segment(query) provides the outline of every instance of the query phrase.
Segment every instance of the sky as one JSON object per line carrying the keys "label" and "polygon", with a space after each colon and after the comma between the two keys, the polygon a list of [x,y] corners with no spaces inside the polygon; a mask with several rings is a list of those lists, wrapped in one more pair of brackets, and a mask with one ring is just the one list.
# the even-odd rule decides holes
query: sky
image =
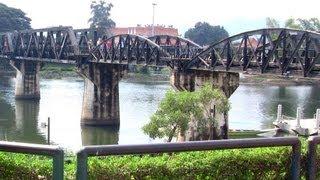
{"label": "sky", "polygon": [[[111,17],[116,23],[118,27],[136,26],[138,24],[146,25],[147,24],[152,24],[152,18],[153,10],[152,3],[156,3],[155,10],[155,24],[168,25],[172,25],[179,30],[179,33],[183,35],[185,31],[194,26],[195,22],[206,21],[213,25],[223,25],[230,35],[246,31],[265,27],[265,18],[268,17],[276,18],[281,22],[290,17],[297,18],[306,18],[315,17],[320,18],[320,0],[223,0],[107,0],[107,2],[111,2],[114,6],[111,11]],[[12,7],[18,8],[24,11],[32,20],[32,28],[41,28],[57,26],[61,25],[66,26],[72,26],[75,28],[86,28],[89,26],[87,21],[90,17],[90,4],[91,0],[0,0],[0,2]]]}

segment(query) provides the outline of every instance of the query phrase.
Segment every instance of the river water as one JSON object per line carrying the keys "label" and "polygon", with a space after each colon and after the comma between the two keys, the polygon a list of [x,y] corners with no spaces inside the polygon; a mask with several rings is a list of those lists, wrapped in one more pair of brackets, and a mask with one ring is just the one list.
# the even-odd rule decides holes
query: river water
{"label": "river water", "polygon": [[[155,112],[166,91],[171,88],[169,82],[148,82],[142,83],[128,82],[120,81],[120,110],[121,124],[119,129],[103,127],[80,127],[80,120],[84,84],[82,80],[76,79],[70,79],[54,80],[42,79],[40,83],[41,87],[41,100],[37,103],[30,101],[19,101],[14,99],[14,78],[10,77],[0,77],[0,140],[36,143],[46,144],[47,140],[47,132],[45,124],[49,116],[51,120],[51,127],[50,140],[52,144],[57,144],[65,148],[72,150],[76,150],[83,145],[110,144],[131,144],[161,142],[161,140],[152,140],[142,132],[141,127],[149,121],[149,117]],[[282,103],[284,115],[295,116],[297,106],[302,107],[305,117],[312,117],[315,112],[317,107],[320,107],[320,86],[289,86],[251,85],[241,84],[234,94],[230,97],[231,107],[229,114],[229,123],[230,129],[248,129],[257,130],[273,128],[272,123],[276,117],[277,105]]]}

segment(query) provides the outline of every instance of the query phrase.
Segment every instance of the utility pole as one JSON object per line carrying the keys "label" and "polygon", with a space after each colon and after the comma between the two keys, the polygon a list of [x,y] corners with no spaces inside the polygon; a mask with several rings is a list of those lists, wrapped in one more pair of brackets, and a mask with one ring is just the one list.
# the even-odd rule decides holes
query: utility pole
{"label": "utility pole", "polygon": [[153,7],[153,11],[152,24],[152,36],[156,35],[155,34],[154,24],[155,12],[155,7],[157,4],[156,3],[152,3]]}

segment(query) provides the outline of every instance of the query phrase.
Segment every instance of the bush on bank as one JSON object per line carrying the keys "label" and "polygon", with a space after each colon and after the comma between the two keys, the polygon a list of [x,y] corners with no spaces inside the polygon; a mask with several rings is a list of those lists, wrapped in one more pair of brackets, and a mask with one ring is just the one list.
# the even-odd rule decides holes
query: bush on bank
{"label": "bush on bank", "polygon": [[[166,154],[147,155],[143,156],[139,155],[102,157],[91,157],[88,162],[89,172],[89,179],[258,179],[287,179],[290,170],[291,158],[291,147],[278,147],[276,148],[256,148],[248,149],[220,150],[196,152],[189,152]],[[51,179],[52,167],[52,159],[41,156],[25,155],[0,152],[0,179]],[[75,156],[67,158],[65,165],[65,175],[66,179],[75,179],[76,163]],[[306,149],[306,143],[303,143],[302,158],[301,169],[302,167],[301,175],[305,175]],[[319,156],[316,162],[320,162]]]}

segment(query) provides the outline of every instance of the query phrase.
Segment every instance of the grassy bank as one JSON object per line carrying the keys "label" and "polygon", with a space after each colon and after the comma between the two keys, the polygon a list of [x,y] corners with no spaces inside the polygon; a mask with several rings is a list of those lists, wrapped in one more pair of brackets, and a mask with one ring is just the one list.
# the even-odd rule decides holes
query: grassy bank
{"label": "grassy bank", "polygon": [[[219,150],[199,152],[194,152],[137,156],[125,156],[95,157],[89,158],[88,166],[89,168],[89,179],[287,179],[290,166],[291,147],[278,147],[276,148],[258,148],[246,149],[224,150]],[[45,157],[16,154],[0,153],[0,179],[50,179],[52,169],[51,160]],[[65,162],[65,175],[66,179],[75,179],[76,161],[74,156],[70,156]],[[306,155],[306,141],[302,140],[303,142],[301,175],[304,175],[305,171]],[[318,157],[316,162],[320,163],[320,158]]]}
{"label": "grassy bank", "polygon": [[320,81],[319,79],[303,77],[286,77],[274,75],[267,74],[259,75],[251,75],[243,74],[241,78],[240,79],[240,83],[243,84],[261,84],[276,85],[287,86],[306,85],[315,85],[320,83]]}
{"label": "grassy bank", "polygon": [[79,77],[79,76],[76,71],[76,67],[74,65],[70,65],[52,64],[45,64],[41,69],[40,74],[41,78],[48,79],[59,79],[67,77]]}

